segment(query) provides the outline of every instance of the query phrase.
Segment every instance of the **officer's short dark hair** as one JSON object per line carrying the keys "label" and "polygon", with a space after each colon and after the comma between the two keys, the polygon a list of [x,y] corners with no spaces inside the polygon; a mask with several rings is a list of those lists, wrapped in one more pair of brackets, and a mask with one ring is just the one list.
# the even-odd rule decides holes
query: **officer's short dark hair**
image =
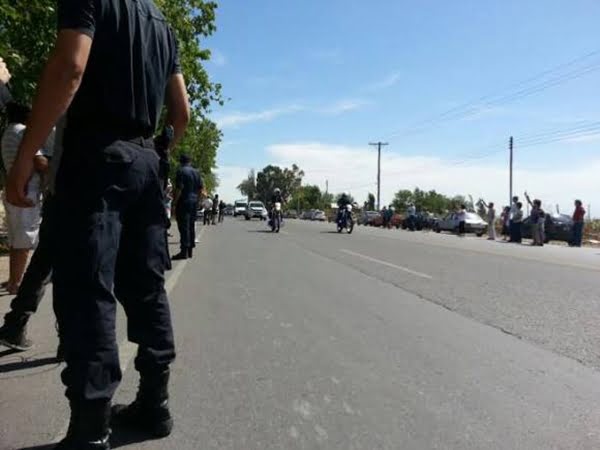
{"label": "officer's short dark hair", "polygon": [[16,102],[11,102],[6,105],[6,111],[7,119],[9,123],[18,123],[25,124],[28,120],[31,112],[31,108],[27,105]]}
{"label": "officer's short dark hair", "polygon": [[185,154],[181,154],[179,158],[179,160],[181,164],[187,164],[191,162],[191,159],[189,155]]}

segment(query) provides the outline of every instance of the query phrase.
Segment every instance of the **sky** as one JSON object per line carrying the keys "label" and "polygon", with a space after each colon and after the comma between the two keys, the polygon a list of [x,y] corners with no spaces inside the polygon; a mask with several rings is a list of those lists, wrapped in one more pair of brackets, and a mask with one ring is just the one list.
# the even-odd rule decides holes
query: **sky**
{"label": "sky", "polygon": [[202,43],[213,52],[207,68],[213,81],[222,83],[227,104],[214,107],[211,116],[225,133],[218,157],[219,194],[230,202],[242,196],[235,188],[251,169],[259,170],[268,164],[288,166],[296,162],[306,173],[304,184],[316,184],[332,193],[349,192],[362,203],[370,192],[376,193],[377,150],[368,143],[382,141],[389,143],[382,151],[382,204],[390,203],[398,189],[433,189],[448,195],[462,194],[506,205],[509,197],[508,140],[514,135],[514,191],[521,196],[525,190],[551,208],[569,212],[576,197],[592,207],[592,215],[600,217],[600,4],[595,0],[456,0],[374,0],[370,2],[355,0],[219,0],[216,34]]}

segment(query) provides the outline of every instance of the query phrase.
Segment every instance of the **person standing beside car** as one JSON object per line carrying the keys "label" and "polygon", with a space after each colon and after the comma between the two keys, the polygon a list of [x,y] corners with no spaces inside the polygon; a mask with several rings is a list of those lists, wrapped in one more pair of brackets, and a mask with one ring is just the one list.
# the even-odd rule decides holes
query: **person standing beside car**
{"label": "person standing beside car", "polygon": [[493,201],[488,204],[482,201],[483,206],[487,208],[487,212],[488,234],[488,240],[496,241],[496,231],[495,227],[496,217],[496,212]]}
{"label": "person standing beside car", "polygon": [[575,200],[575,209],[572,218],[573,222],[572,229],[571,241],[569,242],[569,246],[576,247],[581,247],[583,238],[584,221],[586,212],[582,205],[581,200]]}
{"label": "person standing beside car", "polygon": [[465,205],[461,205],[460,209],[457,214],[458,222],[458,235],[460,236],[464,236],[466,231],[466,218],[467,214],[466,207]]}
{"label": "person standing beside car", "polygon": [[515,205],[516,208],[512,216],[512,238],[511,242],[518,243],[522,243],[522,231],[523,213],[522,209],[523,205],[522,203],[517,201]]}

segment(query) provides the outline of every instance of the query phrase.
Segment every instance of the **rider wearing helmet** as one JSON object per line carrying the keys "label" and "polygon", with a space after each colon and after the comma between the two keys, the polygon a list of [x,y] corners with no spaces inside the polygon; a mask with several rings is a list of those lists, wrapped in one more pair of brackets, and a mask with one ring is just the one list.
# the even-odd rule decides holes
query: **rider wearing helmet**
{"label": "rider wearing helmet", "polygon": [[279,188],[275,188],[272,195],[271,200],[271,204],[272,208],[275,204],[275,203],[279,203],[283,204],[284,202],[282,194],[280,189]]}
{"label": "rider wearing helmet", "polygon": [[337,202],[338,206],[338,209],[342,209],[349,204],[351,204],[351,200],[350,196],[347,192],[343,192],[340,196]]}
{"label": "rider wearing helmet", "polygon": [[345,211],[347,205],[348,205],[352,204],[350,196],[347,192],[343,192],[340,196],[337,201],[338,209],[338,215],[337,219],[339,220],[343,211]]}

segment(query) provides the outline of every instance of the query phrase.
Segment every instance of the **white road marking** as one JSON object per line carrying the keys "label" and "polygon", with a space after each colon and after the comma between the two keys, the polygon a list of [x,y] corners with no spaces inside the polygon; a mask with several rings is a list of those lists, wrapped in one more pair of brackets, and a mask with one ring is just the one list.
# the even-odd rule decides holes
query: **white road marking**
{"label": "white road marking", "polygon": [[[129,341],[126,337],[119,345],[119,360],[122,372],[124,374],[137,351],[137,345]],[[168,295],[170,295],[177,282],[187,265],[189,260],[185,260],[176,264],[176,265],[165,283],[165,289]],[[69,423],[67,420],[58,433],[53,438],[52,442],[57,442],[65,436],[67,432]],[[200,242],[205,228],[202,228],[198,235],[198,239]]]}
{"label": "white road marking", "polygon": [[375,263],[396,269],[410,274],[419,277],[427,279],[433,279],[433,277],[427,274],[415,271],[405,267],[397,265],[384,261],[365,255],[348,250],[342,248],[341,252],[349,255],[358,257]]}

